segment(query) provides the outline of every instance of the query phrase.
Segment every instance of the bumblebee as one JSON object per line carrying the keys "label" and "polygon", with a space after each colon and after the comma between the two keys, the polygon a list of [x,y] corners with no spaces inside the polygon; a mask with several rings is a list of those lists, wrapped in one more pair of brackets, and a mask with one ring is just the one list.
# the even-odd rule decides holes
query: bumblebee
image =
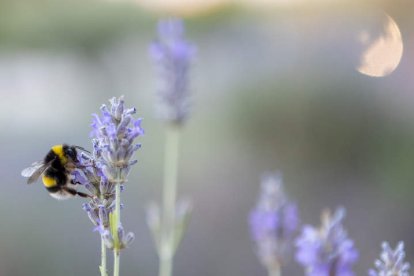
{"label": "bumblebee", "polygon": [[45,157],[43,161],[34,162],[31,166],[25,169],[21,173],[21,175],[28,178],[27,183],[30,184],[36,181],[42,175],[42,181],[45,187],[51,196],[57,199],[67,199],[76,196],[87,197],[91,197],[90,195],[77,191],[76,188],[77,183],[71,177],[71,172],[77,168],[78,161],[77,156],[77,149],[88,152],[80,146],[71,146],[64,144],[56,145],[52,147]]}

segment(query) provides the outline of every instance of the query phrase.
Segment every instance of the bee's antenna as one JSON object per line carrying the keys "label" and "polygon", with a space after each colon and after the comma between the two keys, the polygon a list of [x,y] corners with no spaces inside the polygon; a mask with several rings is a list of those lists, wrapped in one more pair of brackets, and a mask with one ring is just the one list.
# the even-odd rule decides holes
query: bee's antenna
{"label": "bee's antenna", "polygon": [[73,146],[76,148],[88,153],[91,154],[91,152],[82,147],[78,146]]}

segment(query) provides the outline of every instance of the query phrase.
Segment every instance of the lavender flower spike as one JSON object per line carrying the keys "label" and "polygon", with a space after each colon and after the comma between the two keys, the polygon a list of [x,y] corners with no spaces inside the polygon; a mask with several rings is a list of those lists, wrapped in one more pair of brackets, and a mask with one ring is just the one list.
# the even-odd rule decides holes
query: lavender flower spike
{"label": "lavender flower spike", "polygon": [[250,226],[253,239],[257,247],[257,254],[260,260],[268,270],[279,269],[280,265],[285,261],[287,253],[291,246],[293,236],[297,229],[299,224],[298,212],[296,204],[290,201],[286,195],[283,188],[282,178],[280,173],[265,175],[262,180],[260,196],[256,206],[252,211],[250,215]]}
{"label": "lavender flower spike", "polygon": [[410,266],[408,262],[404,262],[405,255],[404,248],[404,242],[399,242],[394,251],[387,242],[382,242],[382,251],[380,259],[376,260],[375,264],[376,270],[372,269],[369,272],[369,276],[395,276],[393,275],[402,276],[409,276],[409,272]]}
{"label": "lavender flower spike", "polygon": [[95,157],[105,177],[112,183],[116,177],[120,169],[120,178],[124,183],[131,167],[136,161],[131,161],[130,160],[134,152],[140,148],[140,144],[134,144],[134,139],[145,133],[141,127],[141,118],[135,119],[131,116],[136,112],[135,108],[127,109],[124,108],[124,100],[121,96],[119,99],[113,98],[110,100],[111,106],[102,105],[101,110],[102,114],[101,117],[95,114],[92,125],[93,130],[92,132]]}
{"label": "lavender flower spike", "polygon": [[[125,248],[132,239],[132,232],[122,236],[129,237],[123,239],[119,237],[115,239],[115,235],[120,237],[119,233],[123,233],[124,229],[110,231],[110,214],[114,213],[115,205],[115,186],[119,184],[118,182],[124,183],[132,165],[136,163],[136,160],[130,160],[134,152],[140,148],[140,144],[133,144],[135,138],[143,134],[143,130],[141,127],[141,119],[135,119],[131,116],[136,112],[135,108],[125,109],[123,97],[110,99],[110,106],[102,105],[101,110],[101,116],[94,114],[92,123],[93,151],[91,156],[84,154],[79,159],[83,175],[76,171],[74,176],[77,182],[83,184],[94,196],[89,203],[85,203],[83,207],[92,222],[103,238],[105,238],[107,246],[112,249],[114,245],[113,240],[120,241],[119,248]],[[118,227],[123,228],[120,224]]]}
{"label": "lavender flower spike", "polygon": [[156,106],[158,115],[167,122],[175,124],[182,124],[188,116],[189,108],[188,74],[189,68],[195,52],[195,47],[187,42],[184,37],[184,26],[182,21],[178,19],[169,19],[158,22],[158,39],[150,45],[150,54],[156,65],[159,72],[160,78],[158,93],[158,102]]}
{"label": "lavender flower spike", "polygon": [[322,226],[318,229],[309,225],[304,227],[301,236],[296,240],[297,250],[296,258],[298,262],[304,266],[307,276],[353,276],[352,265],[358,260],[358,252],[354,246],[353,241],[349,239],[345,230],[341,224],[345,216],[345,209],[339,208],[333,215],[328,211],[322,212]]}
{"label": "lavender flower spike", "polygon": [[78,169],[72,173],[74,182],[82,185],[93,195],[90,199],[88,203],[84,203],[83,207],[94,226],[94,230],[100,234],[101,238],[101,264],[100,266],[101,276],[107,276],[106,261],[106,248],[114,250],[114,275],[119,275],[119,260],[120,250],[129,246],[132,242],[134,238],[134,234],[130,232],[126,233],[121,223],[120,217],[120,212],[122,205],[120,198],[120,194],[124,189],[124,183],[127,182],[127,177],[132,166],[138,162],[135,160],[131,160],[133,154],[140,148],[140,144],[134,144],[134,140],[144,133],[141,127],[141,119],[134,119],[132,115],[136,112],[135,108],[126,109],[124,106],[124,100],[122,96],[119,98],[111,98],[109,106],[105,105],[101,105],[101,117],[93,113],[92,132],[91,131],[93,150],[91,154],[81,153],[78,159],[79,163]]}

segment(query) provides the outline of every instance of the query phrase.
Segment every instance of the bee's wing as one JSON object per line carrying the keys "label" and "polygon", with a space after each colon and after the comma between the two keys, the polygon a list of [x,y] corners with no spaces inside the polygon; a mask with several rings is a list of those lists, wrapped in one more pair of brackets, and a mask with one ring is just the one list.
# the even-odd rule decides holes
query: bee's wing
{"label": "bee's wing", "polygon": [[24,177],[28,177],[28,179],[27,183],[30,184],[36,181],[42,174],[50,165],[50,162],[46,164],[45,163],[41,161],[36,161],[38,162],[34,162],[30,167],[24,169],[21,173],[22,176]]}

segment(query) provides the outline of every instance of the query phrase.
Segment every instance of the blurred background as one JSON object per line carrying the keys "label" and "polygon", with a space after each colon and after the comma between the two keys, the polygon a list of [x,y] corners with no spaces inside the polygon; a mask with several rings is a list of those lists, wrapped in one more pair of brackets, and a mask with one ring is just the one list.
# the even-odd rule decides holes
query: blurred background
{"label": "blurred background", "polygon": [[[160,198],[162,182],[164,137],[163,125],[153,116],[157,77],[148,53],[148,44],[154,39],[157,19],[173,15],[185,17],[188,39],[197,45],[198,51],[191,74],[193,101],[192,115],[183,134],[180,159],[179,195],[193,198],[194,210],[191,222],[175,260],[175,276],[212,276],[267,275],[255,255],[247,223],[248,213],[257,200],[262,172],[281,170],[288,194],[299,203],[302,223],[319,225],[319,213],[324,208],[347,207],[345,225],[362,255],[355,269],[358,275],[365,275],[379,254],[381,241],[388,240],[393,245],[400,240],[405,240],[408,260],[414,259],[414,200],[414,31],[413,2],[400,0],[366,1],[359,0],[337,1],[310,0],[170,1],[26,0],[1,0],[0,5],[0,156],[2,183],[0,198],[0,275],[98,275],[100,240],[81,205],[84,200],[80,198],[59,202],[50,197],[40,183],[28,187],[20,174],[21,170],[44,156],[52,145],[64,142],[90,148],[90,118],[110,97],[124,95],[128,106],[136,106],[147,134],[141,139],[142,149],[137,155],[139,162],[131,173],[124,195],[123,223],[126,229],[135,233],[136,239],[131,248],[124,251],[121,260],[121,275],[157,275],[157,257],[145,219],[145,208],[149,202]],[[285,269],[284,275],[303,275],[303,269],[292,260]],[[370,56],[369,48],[379,40],[381,48]]]}

